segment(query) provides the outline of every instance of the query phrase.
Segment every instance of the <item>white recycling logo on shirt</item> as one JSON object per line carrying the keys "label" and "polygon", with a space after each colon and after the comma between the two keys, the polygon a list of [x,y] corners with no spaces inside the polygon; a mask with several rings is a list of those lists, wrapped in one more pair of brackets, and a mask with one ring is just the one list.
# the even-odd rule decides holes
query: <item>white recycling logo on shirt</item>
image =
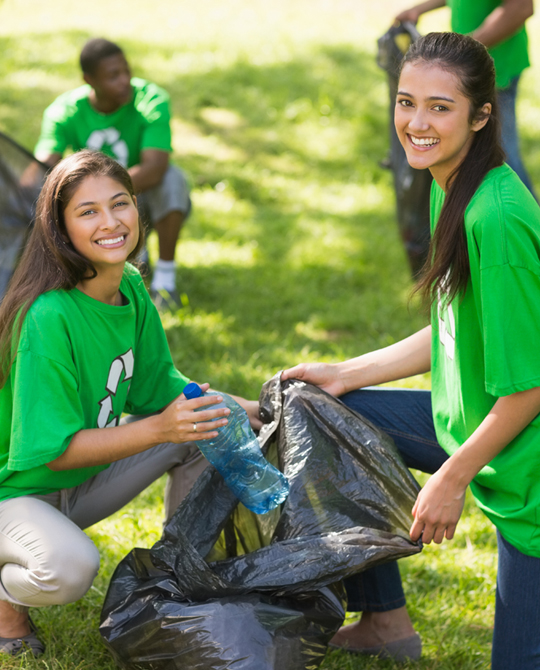
{"label": "white recycling logo on shirt", "polygon": [[438,314],[439,338],[445,350],[446,354],[449,359],[454,360],[455,352],[456,329],[454,312],[451,303],[447,303],[447,300],[443,301],[440,290],[438,296]]}
{"label": "white recycling logo on shirt", "polygon": [[99,151],[105,146],[109,146],[116,159],[122,166],[127,167],[128,162],[129,152],[126,142],[120,138],[120,132],[114,127],[104,129],[96,130],[91,133],[86,143],[87,148],[94,150]]}
{"label": "white recycling logo on shirt", "polygon": [[97,423],[98,428],[113,427],[118,426],[118,416],[113,417],[109,422],[109,417],[113,410],[113,400],[112,396],[115,396],[119,385],[122,372],[124,372],[124,382],[131,380],[133,374],[134,360],[134,356],[131,347],[126,353],[114,359],[111,364],[108,375],[106,389],[109,393],[104,399],[99,402],[100,408]]}

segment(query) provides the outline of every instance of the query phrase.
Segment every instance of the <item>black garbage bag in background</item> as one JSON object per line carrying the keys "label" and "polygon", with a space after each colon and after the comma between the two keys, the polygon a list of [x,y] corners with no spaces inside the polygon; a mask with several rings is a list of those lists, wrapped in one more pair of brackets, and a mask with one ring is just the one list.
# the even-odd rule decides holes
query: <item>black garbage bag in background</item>
{"label": "black garbage bag in background", "polygon": [[426,260],[430,241],[430,219],[429,202],[432,179],[429,169],[421,170],[414,169],[408,164],[404,150],[397,136],[394,124],[394,113],[398,82],[398,75],[401,61],[411,43],[421,37],[413,23],[405,22],[399,25],[391,27],[378,41],[377,64],[387,72],[389,89],[389,117],[390,151],[389,166],[393,172],[398,224],[413,276],[416,276]]}
{"label": "black garbage bag in background", "polygon": [[27,151],[3,133],[0,133],[0,301],[3,296],[10,278],[14,270],[34,217],[34,208],[48,167],[38,161]]}
{"label": "black garbage bag in background", "polygon": [[324,658],[328,642],[342,622],[346,611],[340,580],[379,563],[417,553],[422,547],[410,541],[411,510],[419,490],[389,437],[319,388],[297,381],[281,382],[278,375],[264,385],[261,395],[261,413],[266,423],[258,439],[268,459],[278,464],[291,484],[289,497],[280,509],[258,517],[240,505],[211,466],[206,469],[166,527],[162,539],[150,550],[134,549],[115,570],[104,604],[100,629],[107,645],[122,668],[164,670],[187,668],[191,670],[316,670]]}

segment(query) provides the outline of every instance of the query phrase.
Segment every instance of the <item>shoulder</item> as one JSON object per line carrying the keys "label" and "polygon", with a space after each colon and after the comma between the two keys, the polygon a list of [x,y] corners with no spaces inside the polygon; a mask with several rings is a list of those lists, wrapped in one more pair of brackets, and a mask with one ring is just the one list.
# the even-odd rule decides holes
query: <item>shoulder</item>
{"label": "shoulder", "polygon": [[38,297],[30,307],[24,319],[21,330],[21,334],[18,344],[18,351],[31,350],[48,357],[56,358],[69,338],[70,323],[72,310],[72,299],[69,291],[57,290],[46,292]]}
{"label": "shoulder", "polygon": [[136,266],[126,261],[124,268],[123,275],[123,280],[135,289],[140,290],[142,285],[144,288],[144,283],[141,275],[139,271]]}
{"label": "shoulder", "polygon": [[168,93],[161,87],[151,82],[140,78],[135,77],[130,80],[134,91],[134,105],[138,111],[144,112],[148,107],[155,107],[161,104],[168,105],[170,98]]}
{"label": "shoulder", "polygon": [[40,295],[33,303],[29,309],[25,320],[31,321],[33,323],[41,323],[52,324],[56,321],[62,320],[66,314],[69,314],[73,302],[72,291],[68,290],[52,290]]}
{"label": "shoulder", "polygon": [[498,249],[500,253],[498,262],[538,269],[540,254],[540,208],[531,194],[516,174],[508,165],[504,164],[488,173],[468,205],[465,215],[465,227],[468,235],[472,237],[480,247]]}
{"label": "shoulder", "polygon": [[437,222],[445,200],[445,194],[443,190],[434,179],[432,180],[430,194],[430,216],[432,233]]}
{"label": "shoulder", "polygon": [[144,286],[144,283],[140,272],[136,266],[132,263],[126,262],[124,267],[123,276],[123,280],[127,281],[130,284],[137,287]]}
{"label": "shoulder", "polygon": [[62,314],[67,307],[70,300],[70,295],[71,291],[67,290],[51,290],[40,295],[32,304],[28,311],[26,319],[31,319],[35,321],[49,321]]}
{"label": "shoulder", "polygon": [[480,221],[490,215],[499,216],[503,213],[531,210],[535,213],[538,207],[533,197],[517,175],[506,163],[502,166],[492,169],[485,177],[470,202],[465,213],[466,218]]}
{"label": "shoulder", "polygon": [[133,303],[138,312],[142,309],[146,310],[149,303],[152,304],[146,287],[143,279],[139,271],[135,266],[128,262],[125,265],[121,285],[121,289]]}
{"label": "shoulder", "polygon": [[75,114],[82,106],[86,105],[88,100],[90,88],[87,84],[66,92],[55,99],[46,109],[44,113],[46,116],[53,117],[66,117]]}
{"label": "shoulder", "polygon": [[150,98],[156,97],[157,98],[169,99],[169,95],[166,90],[154,83],[144,79],[136,77],[132,77],[131,82],[135,94],[140,93]]}
{"label": "shoulder", "polygon": [[151,299],[143,279],[138,269],[130,263],[126,263],[120,287],[121,292],[126,296],[133,307],[134,311],[134,316],[140,336],[145,337],[149,336],[156,328],[162,330],[161,320],[156,308]]}

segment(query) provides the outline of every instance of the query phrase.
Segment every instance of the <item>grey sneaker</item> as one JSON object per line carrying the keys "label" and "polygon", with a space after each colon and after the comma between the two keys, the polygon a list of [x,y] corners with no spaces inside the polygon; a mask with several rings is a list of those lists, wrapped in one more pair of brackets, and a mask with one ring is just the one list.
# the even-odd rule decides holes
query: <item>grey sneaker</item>
{"label": "grey sneaker", "polygon": [[42,641],[37,636],[37,630],[35,625],[29,617],[29,622],[31,630],[31,634],[17,638],[6,638],[0,637],[0,654],[7,654],[11,656],[17,656],[30,651],[34,657],[40,656],[45,652],[45,647]]}
{"label": "grey sneaker", "polygon": [[176,289],[170,291],[164,288],[158,289],[154,289],[150,288],[149,292],[153,303],[159,311],[168,311],[175,312],[183,307],[183,301]]}

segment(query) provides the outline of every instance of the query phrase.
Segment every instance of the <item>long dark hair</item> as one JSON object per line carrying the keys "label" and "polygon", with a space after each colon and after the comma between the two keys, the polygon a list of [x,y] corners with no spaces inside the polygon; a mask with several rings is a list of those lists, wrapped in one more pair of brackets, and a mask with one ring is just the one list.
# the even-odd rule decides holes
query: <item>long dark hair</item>
{"label": "long dark hair", "polygon": [[493,60],[483,45],[469,36],[453,33],[430,33],[413,43],[403,59],[401,69],[411,63],[425,63],[437,66],[455,75],[461,92],[470,102],[469,124],[486,117],[482,110],[486,103],[491,103],[491,112],[485,126],[473,134],[474,138],[467,154],[461,163],[449,177],[446,197],[431,242],[427,259],[415,289],[430,305],[435,300],[439,292],[447,293],[449,300],[465,290],[470,276],[470,267],[464,223],[465,210],[485,176],[490,170],[503,164],[505,156],[500,143],[500,129]]}
{"label": "long dark hair", "polygon": [[[79,186],[88,177],[108,177],[122,185],[133,199],[134,189],[130,176],[124,167],[111,158],[99,152],[84,150],[72,155],[58,163],[49,174],[38,199],[35,224],[0,307],[0,389],[6,381],[14,356],[13,339],[18,339],[24,319],[30,307],[41,294],[53,290],[71,290],[82,280],[96,277],[97,273],[91,262],[79,253],[69,241],[64,218],[64,210]],[[139,241],[127,260],[136,258],[144,242],[144,230],[139,219]]]}

